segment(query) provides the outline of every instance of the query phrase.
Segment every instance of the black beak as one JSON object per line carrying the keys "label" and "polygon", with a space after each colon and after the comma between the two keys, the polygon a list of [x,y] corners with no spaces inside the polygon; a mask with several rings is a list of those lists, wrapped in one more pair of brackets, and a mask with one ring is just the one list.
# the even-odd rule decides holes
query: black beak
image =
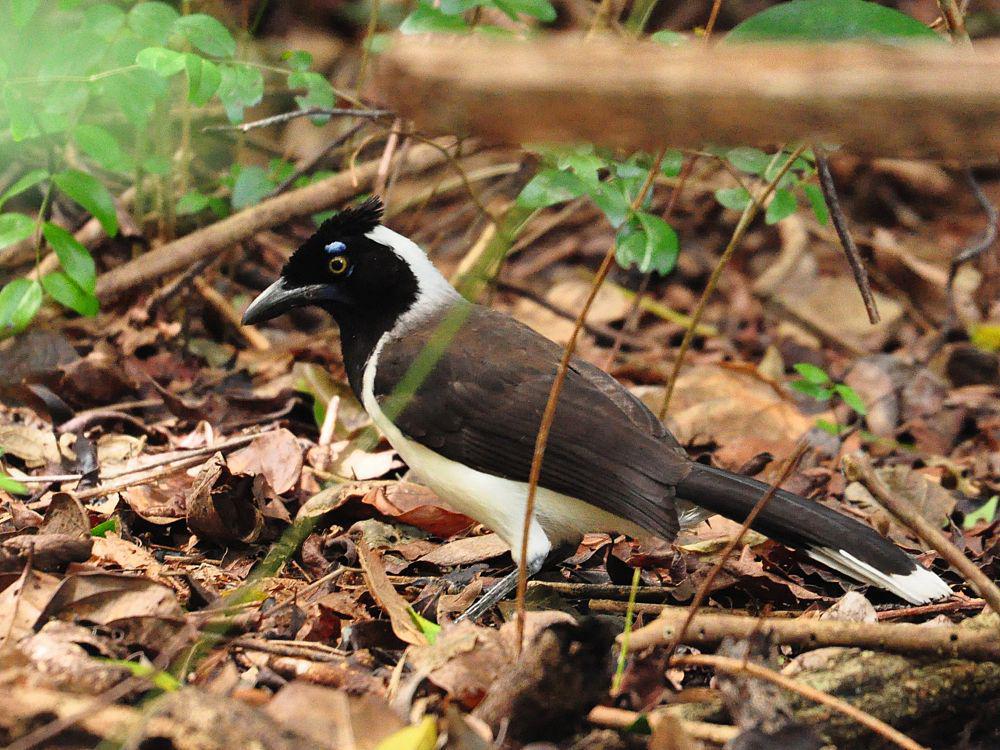
{"label": "black beak", "polygon": [[244,312],[241,322],[246,325],[257,324],[274,318],[296,307],[325,302],[348,302],[343,291],[335,286],[326,284],[293,285],[282,276],[257,296]]}

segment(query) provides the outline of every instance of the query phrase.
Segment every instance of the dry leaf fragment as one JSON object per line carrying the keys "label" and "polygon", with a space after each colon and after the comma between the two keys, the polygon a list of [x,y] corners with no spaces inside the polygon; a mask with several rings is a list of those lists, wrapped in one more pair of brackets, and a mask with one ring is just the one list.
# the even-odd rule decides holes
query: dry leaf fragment
{"label": "dry leaf fragment", "polygon": [[375,488],[364,496],[363,502],[373,505],[380,513],[443,538],[449,537],[472,526],[475,522],[468,517],[446,508],[433,492],[425,486],[408,482],[397,482]]}
{"label": "dry leaf fragment", "polygon": [[411,615],[412,609],[403,597],[398,594],[389,580],[382,562],[378,555],[370,548],[365,540],[361,538],[357,545],[358,556],[363,571],[366,584],[371,594],[389,617],[392,630],[398,638],[406,643],[416,645],[425,645],[429,642],[427,637],[416,623]]}
{"label": "dry leaf fragment", "polygon": [[482,536],[470,537],[449,542],[417,560],[420,562],[430,563],[443,567],[470,564],[495,558],[509,551],[509,546],[497,534],[487,534]]}
{"label": "dry leaf fragment", "polygon": [[265,708],[266,713],[279,723],[307,737],[313,747],[334,750],[372,750],[384,739],[406,725],[382,698],[372,695],[350,696],[344,691],[300,681],[294,681],[281,688]]}
{"label": "dry leaf fragment", "polygon": [[5,540],[0,546],[0,571],[20,571],[30,559],[33,568],[49,572],[64,570],[71,562],[84,562],[90,558],[91,554],[92,541],[90,537],[83,538],[73,535],[58,533],[41,533],[37,534],[23,534]]}
{"label": "dry leaf fragment", "polygon": [[60,534],[78,537],[90,537],[90,524],[89,517],[81,502],[68,493],[60,492],[53,495],[44,516],[42,523],[39,528],[39,533],[47,533]]}
{"label": "dry leaf fragment", "polygon": [[290,491],[297,485],[303,464],[303,451],[294,435],[287,428],[263,434],[256,438],[247,446],[231,454],[227,460],[227,466],[233,474],[263,475],[274,492],[280,494]]}
{"label": "dry leaf fragment", "polygon": [[216,541],[250,543],[256,540],[263,528],[263,497],[266,492],[266,481],[263,476],[254,477],[244,474],[233,474],[227,467],[221,454],[217,454],[206,463],[199,474],[187,503],[187,525],[197,534]]}
{"label": "dry leaf fragment", "polygon": [[43,611],[62,582],[59,578],[27,567],[17,581],[9,586],[0,593],[0,652],[7,644],[15,643],[32,632]]}
{"label": "dry leaf fragment", "polygon": [[182,611],[175,593],[171,588],[144,577],[107,573],[81,573],[72,575],[62,581],[41,614],[41,619],[79,620],[102,625],[144,617],[176,619],[181,617]]}
{"label": "dry leaf fragment", "polygon": [[51,431],[20,424],[9,424],[0,426],[0,448],[4,452],[22,459],[29,468],[43,467],[47,464],[58,464],[60,460],[60,455],[55,437]]}

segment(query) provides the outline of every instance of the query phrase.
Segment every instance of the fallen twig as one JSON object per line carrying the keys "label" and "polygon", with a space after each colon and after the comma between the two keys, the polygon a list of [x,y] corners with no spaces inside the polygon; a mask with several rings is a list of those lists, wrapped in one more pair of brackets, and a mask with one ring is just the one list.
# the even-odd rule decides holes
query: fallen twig
{"label": "fallen twig", "polygon": [[840,204],[839,198],[829,165],[829,161],[824,151],[817,145],[813,146],[819,182],[823,196],[829,210],[832,222],[843,248],[866,309],[870,323],[875,324],[881,320],[865,266],[849,228],[845,214]]}
{"label": "fallen twig", "polygon": [[889,741],[907,750],[926,750],[921,745],[889,725],[842,700],[752,662],[715,655],[683,655],[672,657],[670,665],[680,667],[707,667],[735,675],[743,673],[765,680],[840,712]]}
{"label": "fallen twig", "polygon": [[203,127],[201,132],[211,132],[234,131],[245,133],[251,130],[283,123],[303,117],[353,117],[375,120],[394,116],[390,110],[350,108],[326,108],[312,107],[267,117],[262,119],[234,125],[216,125]]}
{"label": "fallen twig", "polygon": [[987,221],[983,232],[967,246],[958,251],[950,262],[946,287],[948,311],[948,320],[943,328],[945,333],[959,321],[954,296],[954,281],[959,268],[964,264],[980,256],[996,242],[998,234],[998,222],[1000,222],[1000,211],[984,192],[969,167],[963,167],[963,175],[970,189],[986,216]]}
{"label": "fallen twig", "polygon": [[[775,643],[812,649],[830,646],[854,647],[903,654],[924,654],[945,657],[1000,661],[1000,644],[993,631],[948,625],[935,626],[904,623],[874,623],[821,620],[813,618],[762,618],[724,614],[700,613],[693,619],[682,640],[683,644],[703,646],[717,645],[726,637],[744,639],[757,632],[768,635]],[[634,649],[639,649],[670,644],[675,641],[686,613],[664,610],[656,621],[631,633],[631,642]]]}
{"label": "fallen twig", "polygon": [[[640,719],[645,718],[654,730],[661,717],[659,712],[642,713],[608,706],[595,706],[588,716],[588,721],[595,725],[619,729],[626,729],[636,724]],[[693,739],[718,745],[723,745],[733,739],[739,734],[739,730],[733,726],[678,719],[684,731]]]}
{"label": "fallen twig", "polygon": [[889,512],[923,541],[935,549],[986,601],[995,613],[1000,613],[1000,589],[939,530],[918,512],[915,507],[895,496],[875,472],[869,460],[861,454],[844,456],[843,463],[844,471],[849,479],[861,482]]}
{"label": "fallen twig", "polygon": [[[115,298],[130,289],[155,281],[168,274],[182,270],[194,263],[251,236],[260,230],[281,224],[296,217],[309,215],[327,209],[369,187],[377,174],[378,159],[360,165],[352,172],[344,172],[264,201],[254,206],[164,245],[102,275],[97,281],[97,296],[104,302]],[[419,145],[409,151],[406,167],[411,171],[417,172],[445,163],[448,159],[440,152],[441,146]]]}

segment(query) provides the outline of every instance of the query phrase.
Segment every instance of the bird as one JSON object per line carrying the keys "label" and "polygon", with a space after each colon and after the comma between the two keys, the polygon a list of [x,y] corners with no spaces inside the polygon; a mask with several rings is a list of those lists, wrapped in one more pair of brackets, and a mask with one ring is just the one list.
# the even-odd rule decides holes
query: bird
{"label": "bird", "polygon": [[[544,454],[524,560],[521,556],[530,469],[538,431],[564,349],[505,313],[466,301],[438,270],[415,242],[382,224],[383,203],[376,196],[326,219],[290,256],[277,279],[251,302],[243,314],[243,324],[259,324],[303,305],[327,310],[339,327],[343,360],[349,385],[376,426],[409,468],[449,505],[495,532],[509,545],[516,566],[462,615],[477,619],[516,587],[518,567],[537,574],[551,553],[576,547],[586,532],[604,532],[672,542],[679,530],[715,513],[741,523],[771,487],[759,481],[693,460],[659,418],[613,377],[578,357],[570,360]],[[861,583],[880,587],[915,606],[950,596],[949,586],[933,572],[861,521],[779,488],[755,519],[752,528]]]}

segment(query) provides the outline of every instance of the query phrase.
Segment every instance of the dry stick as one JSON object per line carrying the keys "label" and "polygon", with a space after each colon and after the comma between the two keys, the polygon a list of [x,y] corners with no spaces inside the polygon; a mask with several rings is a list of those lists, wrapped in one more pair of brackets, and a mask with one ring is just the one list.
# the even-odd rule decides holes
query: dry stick
{"label": "dry stick", "polygon": [[[586,718],[595,725],[627,730],[641,718],[645,717],[650,724],[655,729],[660,718],[656,713],[648,714],[607,706],[600,705],[594,707]],[[718,745],[723,745],[739,735],[740,731],[737,727],[725,725],[679,719],[682,728],[691,738]]]}
{"label": "dry stick", "polygon": [[665,418],[684,358],[691,343],[708,301],[714,291],[722,272],[758,213],[760,207],[776,189],[777,185],[795,161],[806,149],[806,145],[799,145],[788,157],[786,161],[771,181],[766,186],[759,199],[751,201],[743,212],[724,251],[711,275],[692,316],[692,325],[686,331],[678,352],[671,374],[666,387],[663,401],[658,416],[661,421]]}
{"label": "dry stick", "polygon": [[[699,614],[693,620],[683,640],[686,645],[715,646],[726,638],[745,639],[758,632],[765,634],[775,643],[812,649],[831,646],[854,647],[900,654],[917,654],[974,660],[1000,661],[1000,644],[993,629],[976,629],[951,625],[935,626],[907,623],[879,623],[832,621],[809,618],[761,618],[750,616],[726,614]],[[684,620],[685,612],[668,609],[661,612],[657,620],[631,634],[632,648],[636,650],[673,643]]]}
{"label": "dry stick", "polygon": [[325,116],[355,117],[365,119],[376,120],[394,116],[392,112],[388,110],[344,108],[325,108],[313,107],[305,109],[284,113],[257,120],[235,125],[227,125],[207,126],[202,128],[202,132],[216,132],[237,131],[243,133],[256,129],[284,123],[294,119],[309,116],[313,117]]}
{"label": "dry stick", "polygon": [[935,549],[966,581],[988,604],[995,613],[1000,613],[1000,589],[936,527],[919,513],[913,506],[892,493],[883,481],[875,472],[869,460],[864,455],[856,454],[843,457],[844,474],[852,481],[860,481],[895,518],[915,533],[923,541]]}
{"label": "dry stick", "polygon": [[[183,270],[199,260],[212,255],[264,229],[286,222],[291,219],[324,210],[368,188],[377,174],[378,164],[377,160],[358,165],[354,173],[344,172],[264,201],[254,206],[164,245],[106,273],[97,280],[97,296],[105,303],[132,288],[153,282],[168,274]],[[411,172],[418,172],[445,163],[448,159],[439,151],[443,146],[414,146],[408,154],[407,166]],[[355,175],[358,179],[357,185],[353,182]]]}
{"label": "dry stick", "polygon": [[839,199],[830,169],[827,154],[817,145],[813,146],[820,186],[825,201],[829,209],[832,222],[843,248],[865,306],[870,323],[874,325],[881,320],[864,263],[848,226],[846,216],[840,204]]}
{"label": "dry stick", "polygon": [[708,595],[712,584],[754,521],[797,465],[806,448],[805,444],[801,444],[789,459],[775,482],[753,507],[739,530],[722,551],[720,557],[698,589],[687,611],[685,620],[668,647],[668,659],[673,655],[677,647],[684,639],[698,610]]}
{"label": "dry stick", "polygon": [[270,341],[255,327],[242,324],[241,316],[233,307],[226,298],[202,277],[198,276],[193,279],[193,283],[200,295],[210,307],[216,310],[239,335],[256,351],[266,351],[271,348]]}
{"label": "dry stick", "polygon": [[954,295],[954,281],[960,266],[976,258],[990,248],[998,237],[998,221],[1000,221],[1000,211],[997,207],[983,191],[970,168],[966,166],[963,170],[963,175],[970,189],[986,216],[987,222],[981,235],[966,247],[961,249],[951,260],[946,285],[946,291],[948,310],[948,319],[943,327],[942,338],[959,320]]}
{"label": "dry stick", "polygon": [[713,655],[684,655],[672,657],[671,666],[686,667],[708,667],[734,675],[745,674],[767,681],[841,713],[856,721],[885,739],[907,750],[926,750],[924,747],[889,725],[842,700],[778,673],[761,665],[728,657]]}
{"label": "dry stick", "polygon": [[[523,640],[525,616],[525,597],[527,585],[527,550],[531,524],[534,519],[534,508],[541,467],[550,430],[554,421],[556,406],[575,349],[578,336],[588,313],[614,260],[616,247],[613,240],[592,283],[587,299],[576,319],[571,337],[567,343],[552,385],[536,438],[531,466],[520,549],[518,582],[516,598],[517,624],[517,649],[520,656]],[[643,184],[631,204],[631,210],[635,211],[641,204],[652,185],[664,157],[665,149],[660,149]]]}

